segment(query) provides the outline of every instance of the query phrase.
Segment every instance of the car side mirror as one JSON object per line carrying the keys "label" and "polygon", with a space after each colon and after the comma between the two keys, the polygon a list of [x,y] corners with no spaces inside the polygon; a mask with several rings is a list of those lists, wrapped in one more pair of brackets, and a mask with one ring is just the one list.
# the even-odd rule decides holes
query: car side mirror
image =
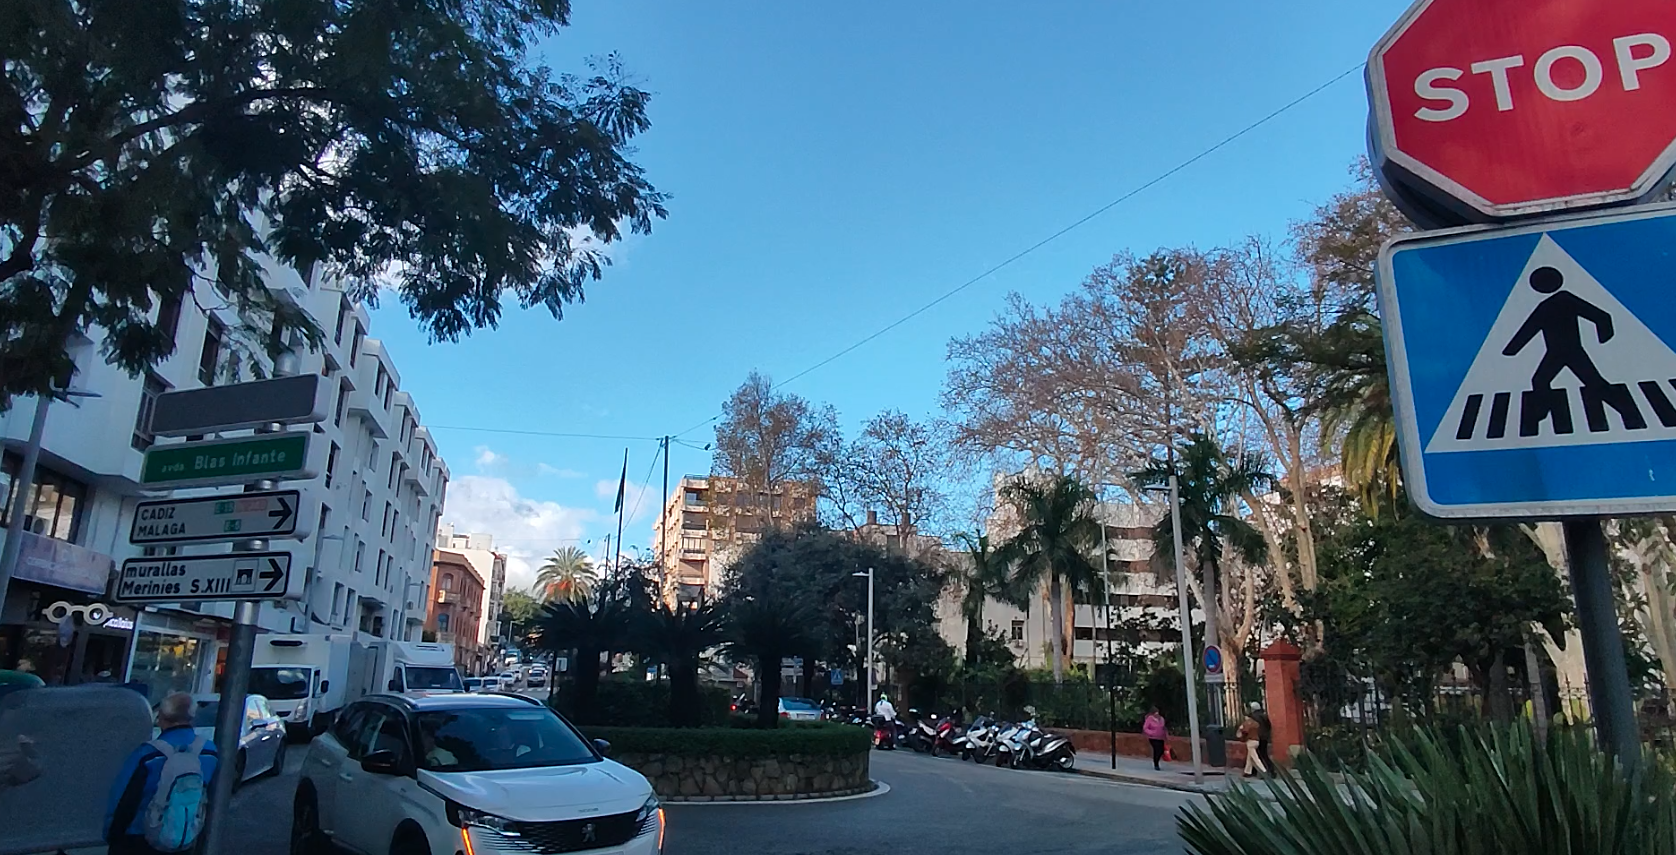
{"label": "car side mirror", "polygon": [[601,755],[609,755],[611,748],[610,742],[604,739],[595,738],[593,741],[594,746]]}
{"label": "car side mirror", "polygon": [[400,755],[396,751],[387,749],[372,752],[364,757],[361,762],[362,769],[368,773],[386,775],[400,775],[405,773],[402,767]]}
{"label": "car side mirror", "polygon": [[387,690],[394,692],[401,692],[401,684],[399,680],[391,679],[387,685]]}
{"label": "car side mirror", "polygon": [[317,691],[317,696],[322,696],[326,694],[330,684],[329,680],[321,680],[319,683],[319,687]]}

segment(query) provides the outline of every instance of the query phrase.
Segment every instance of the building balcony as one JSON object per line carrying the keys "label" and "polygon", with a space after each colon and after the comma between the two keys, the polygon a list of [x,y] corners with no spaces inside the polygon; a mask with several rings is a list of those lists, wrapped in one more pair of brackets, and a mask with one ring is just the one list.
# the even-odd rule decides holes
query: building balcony
{"label": "building balcony", "polygon": [[459,592],[444,590],[440,590],[436,592],[435,602],[439,604],[457,604],[461,602],[461,597]]}

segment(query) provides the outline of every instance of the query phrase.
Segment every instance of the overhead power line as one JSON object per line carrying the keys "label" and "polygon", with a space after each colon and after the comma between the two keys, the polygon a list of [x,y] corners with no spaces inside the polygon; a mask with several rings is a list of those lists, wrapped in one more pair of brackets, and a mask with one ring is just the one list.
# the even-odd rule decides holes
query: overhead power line
{"label": "overhead power line", "polygon": [[661,437],[653,437],[584,433],[561,432],[497,428],[474,426],[425,426],[431,430],[456,430],[460,431],[565,438],[573,438],[627,441],[645,441],[656,442],[661,441]]}

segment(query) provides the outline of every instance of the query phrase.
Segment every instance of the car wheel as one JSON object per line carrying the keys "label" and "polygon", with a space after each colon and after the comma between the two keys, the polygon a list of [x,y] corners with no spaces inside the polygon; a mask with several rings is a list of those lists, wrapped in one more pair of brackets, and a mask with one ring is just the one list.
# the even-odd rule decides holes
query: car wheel
{"label": "car wheel", "polygon": [[312,790],[300,788],[295,800],[290,840],[289,855],[322,855],[326,850],[319,824],[318,806]]}
{"label": "car wheel", "polygon": [[430,855],[428,840],[422,830],[411,823],[398,828],[393,838],[390,849],[390,855]]}
{"label": "car wheel", "polygon": [[276,777],[283,773],[287,751],[287,743],[282,739],[277,748],[274,755],[271,767],[263,773],[265,777]]}

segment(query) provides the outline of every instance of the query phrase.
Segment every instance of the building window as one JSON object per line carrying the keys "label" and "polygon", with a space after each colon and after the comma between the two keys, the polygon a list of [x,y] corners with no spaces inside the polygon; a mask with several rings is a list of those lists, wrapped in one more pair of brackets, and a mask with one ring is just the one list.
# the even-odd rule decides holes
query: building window
{"label": "building window", "polygon": [[1021,643],[1024,641],[1025,629],[1025,622],[1022,620],[1012,620],[1010,630],[1010,640],[1016,643]]}
{"label": "building window", "polygon": [[439,582],[439,589],[443,591],[452,591],[454,577],[450,572],[442,576]]}
{"label": "building window", "polygon": [[354,369],[358,357],[365,334],[357,321],[355,326],[350,353],[350,367]]}
{"label": "building window", "polygon": [[334,335],[334,343],[341,345],[344,323],[350,310],[350,304],[347,298],[342,298],[340,301],[340,307],[337,319]]}
{"label": "building window", "polygon": [[346,590],[343,615],[343,623],[346,625],[358,601],[356,589],[350,588]]}
{"label": "building window", "polygon": [[398,476],[398,462],[399,458],[397,452],[392,452],[390,464],[389,475],[388,489],[395,490]]}
{"label": "building window", "polygon": [[199,373],[200,382],[206,386],[214,385],[216,381],[225,331],[224,325],[214,317],[209,317],[200,356]]}
{"label": "building window", "polygon": [[356,537],[355,546],[353,570],[356,573],[362,572],[362,567],[364,558],[365,544],[361,542]]}
{"label": "building window", "polygon": [[364,521],[370,520],[370,506],[372,499],[370,489],[365,489],[364,494],[361,515]]}
{"label": "building window", "polygon": [[[24,529],[41,536],[73,542],[78,534],[81,519],[85,514],[85,505],[88,489],[86,485],[38,464],[34,474],[33,501],[28,503],[24,521]],[[15,489],[15,477],[21,465],[21,457],[8,453],[0,463],[0,493],[4,493],[4,503],[0,507],[0,526],[8,525]]]}
{"label": "building window", "polygon": [[437,618],[438,632],[449,632],[449,614],[444,612],[445,613],[439,613]]}
{"label": "building window", "polygon": [[391,519],[393,512],[393,506],[387,500],[386,505],[381,521],[381,537],[389,538]]}
{"label": "building window", "polygon": [[334,479],[336,466],[340,452],[340,447],[336,442],[332,442],[330,446],[325,475],[324,483],[327,488],[331,487]]}
{"label": "building window", "polygon": [[343,585],[339,583],[334,583],[333,588],[333,593],[329,617],[329,624],[336,625],[339,623],[341,614],[344,589]]}
{"label": "building window", "polygon": [[685,490],[684,497],[684,502],[686,506],[701,507],[704,503],[704,497],[702,491],[694,489]]}
{"label": "building window", "polygon": [[167,391],[167,386],[160,378],[148,373],[144,382],[133,434],[131,440],[131,446],[136,450],[144,451],[152,445],[155,439],[151,428],[157,397]]}
{"label": "building window", "polygon": [[387,380],[387,375],[381,363],[377,368],[374,391],[373,392],[375,398],[382,397]]}
{"label": "building window", "polygon": [[338,396],[334,417],[334,425],[341,428],[343,422],[351,389],[347,382],[342,382],[339,387]]}
{"label": "building window", "polygon": [[382,587],[385,585],[384,578],[386,563],[386,550],[380,549],[377,556],[377,562],[375,565],[375,585]]}
{"label": "building window", "polygon": [[175,341],[180,315],[182,300],[180,296],[165,296],[160,299],[159,309],[156,324],[158,331],[168,338],[172,346]]}
{"label": "building window", "polygon": [[383,398],[383,407],[387,410],[391,407],[393,394],[396,391],[394,382],[389,382],[385,388]]}

